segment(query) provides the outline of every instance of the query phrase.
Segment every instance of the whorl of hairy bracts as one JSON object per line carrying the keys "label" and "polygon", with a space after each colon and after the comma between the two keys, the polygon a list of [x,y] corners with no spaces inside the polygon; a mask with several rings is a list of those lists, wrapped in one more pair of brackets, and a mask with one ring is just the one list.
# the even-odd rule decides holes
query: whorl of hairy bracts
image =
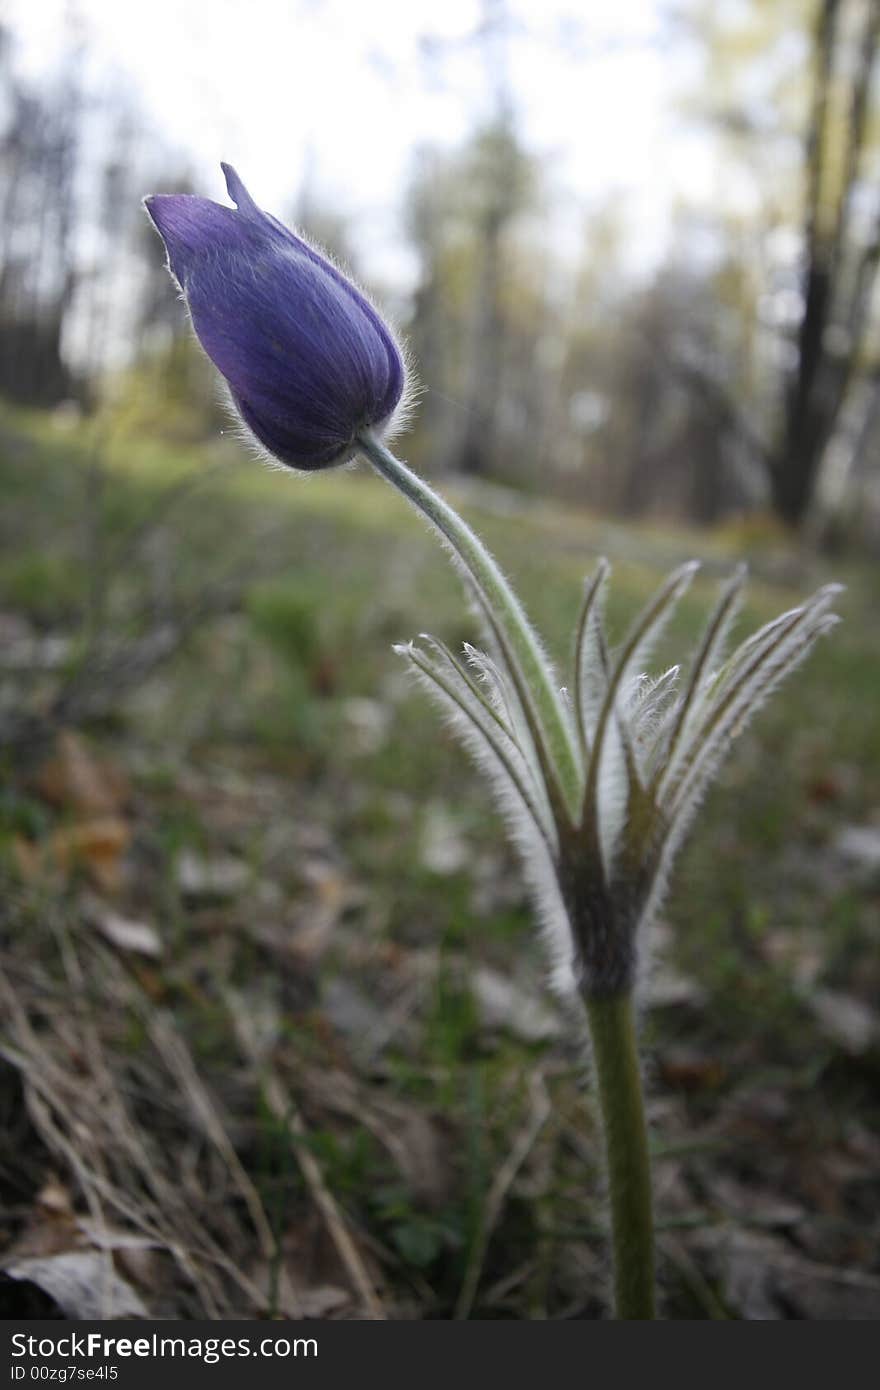
{"label": "whorl of hairy bracts", "polygon": [[303,238],[257,207],[233,168],[222,165],[234,209],[191,194],[153,195],[145,200],[146,209],[166,244],[169,270],[181,288],[199,342],[227,382],[231,401],[248,431],[272,457],[296,469],[317,470],[345,461],[354,451],[356,434],[367,427],[384,435],[397,420],[406,396],[407,372],[401,345],[367,297]]}
{"label": "whorl of hairy bracts", "polygon": [[669,619],[697,569],[692,563],[675,570],[644,609],[616,653],[609,652],[602,607],[609,566],[603,561],[587,586],[577,634],[573,696],[578,733],[582,805],[573,825],[545,785],[546,766],[536,754],[535,732],[527,726],[513,670],[497,652],[492,658],[466,644],[462,661],[434,638],[396,648],[444,711],[489,781],[522,857],[550,951],[553,983],[564,996],[577,986],[592,998],[632,989],[638,962],[637,939],[657,911],[674,859],[704,793],[733,740],[764,701],[838,619],[829,611],[840,586],[828,585],[801,606],[766,625],[725,660],[724,651],[746,577],[742,567],[724,585],[690,662],[651,679],[644,670]]}

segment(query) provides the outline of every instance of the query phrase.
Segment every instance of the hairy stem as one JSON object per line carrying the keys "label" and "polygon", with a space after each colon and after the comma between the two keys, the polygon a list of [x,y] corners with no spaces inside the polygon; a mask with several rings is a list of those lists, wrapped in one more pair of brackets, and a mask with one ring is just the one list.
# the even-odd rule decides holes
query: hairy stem
{"label": "hairy stem", "polygon": [[548,792],[560,819],[567,821],[577,806],[581,795],[582,777],[574,741],[574,732],[567,719],[559,691],[555,687],[545,656],[518,600],[501,571],[478,537],[447,503],[367,430],[358,437],[359,445],[375,469],[404,495],[441,534],[476,588],[486,617],[516,682],[522,684],[524,710],[548,784]]}
{"label": "hairy stem", "polygon": [[652,1200],[646,1125],[632,999],[627,993],[586,1000],[604,1132],[611,1207],[615,1305],[615,1317],[626,1320],[651,1320],[655,1318]]}

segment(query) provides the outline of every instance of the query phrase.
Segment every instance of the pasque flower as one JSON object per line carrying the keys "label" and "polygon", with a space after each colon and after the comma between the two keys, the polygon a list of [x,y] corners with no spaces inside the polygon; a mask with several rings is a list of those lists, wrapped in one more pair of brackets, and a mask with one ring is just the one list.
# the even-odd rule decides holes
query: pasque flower
{"label": "pasque flower", "polygon": [[246,426],[271,456],[297,469],[315,470],[343,461],[355,451],[355,437],[363,428],[386,433],[404,396],[406,373],[402,353],[394,335],[367,298],[332,263],[275,218],[257,207],[232,166],[221,165],[234,209],[202,197],[180,194],[152,195],[144,203],[166,245],[169,269],[181,288],[201,345],[227,381],[233,403]]}
{"label": "pasque flower", "polygon": [[202,198],[178,195],[150,197],[146,205],[168,248],[169,266],[184,292],[198,338],[227,381],[242,419],[271,455],[297,468],[320,469],[360,451],[440,533],[483,618],[487,650],[466,647],[462,658],[431,637],[398,648],[485,771],[516,838],[550,946],[556,986],[570,1004],[582,1003],[588,1027],[605,1131],[618,1317],[643,1320],[654,1315],[652,1211],[649,1158],[633,1007],[638,954],[689,823],[731,743],[761,704],[837,619],[831,610],[838,588],[829,585],[746,640],[729,656],[726,649],[745,575],[739,571],[723,586],[696,648],[685,665],[647,676],[661,634],[697,567],[684,564],[658,589],[615,652],[611,652],[602,615],[608,568],[603,561],[588,582],[577,628],[572,676],[565,689],[514,592],[483,543],[450,505],[389,451],[381,438],[404,396],[406,370],[395,338],[366,298],[306,242],[257,208],[232,169],[223,165],[235,210]]}
{"label": "pasque flower", "polygon": [[663,629],[698,567],[690,562],[673,572],[639,615],[616,653],[609,646],[602,612],[609,566],[602,561],[587,585],[577,629],[571,686],[563,689],[518,601],[494,562],[464,522],[379,442],[364,441],[370,460],[441,530],[479,603],[491,651],[466,646],[461,659],[431,636],[397,649],[438,702],[490,781],[520,849],[551,953],[554,983],[568,1003],[585,1007],[605,1136],[611,1215],[616,1311],[624,1319],[654,1317],[652,1210],[649,1155],[632,1003],[639,955],[676,855],[702,796],[731,744],[763,702],[838,619],[830,610],[840,587],[832,584],[759,630],[728,656],[725,649],[745,577],[740,568],[723,587],[683,675],[676,665],[651,678],[645,674]]}

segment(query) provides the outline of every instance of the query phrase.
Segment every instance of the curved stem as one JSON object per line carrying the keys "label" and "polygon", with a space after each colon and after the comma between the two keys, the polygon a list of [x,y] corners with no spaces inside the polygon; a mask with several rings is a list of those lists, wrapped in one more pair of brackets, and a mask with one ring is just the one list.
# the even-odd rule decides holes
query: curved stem
{"label": "curved stem", "polygon": [[655,1318],[652,1198],[646,1124],[631,995],[619,994],[586,1000],[604,1131],[611,1208],[616,1318],[628,1320],[651,1320]]}
{"label": "curved stem", "polygon": [[474,532],[451,507],[368,430],[358,437],[359,445],[375,469],[401,492],[439,531],[475,585],[487,619],[511,669],[514,680],[523,682],[524,709],[548,785],[548,793],[560,818],[569,823],[581,796],[582,777],[572,731],[546,660],[522,608],[501,570]]}

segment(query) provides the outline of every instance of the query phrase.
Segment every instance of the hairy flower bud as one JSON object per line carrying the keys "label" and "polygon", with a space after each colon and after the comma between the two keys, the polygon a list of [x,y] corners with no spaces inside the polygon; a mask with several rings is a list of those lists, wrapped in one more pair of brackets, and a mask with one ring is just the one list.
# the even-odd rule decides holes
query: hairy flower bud
{"label": "hairy flower bud", "polygon": [[394,335],[366,297],[334,265],[276,219],[258,208],[231,166],[222,165],[234,209],[191,194],[154,195],[144,200],[147,210],[165,243],[169,269],[183,292],[199,342],[227,381],[234,405],[248,429],[272,456],[297,469],[315,470],[342,462],[354,452],[356,434],[367,428],[380,433],[388,428],[403,398],[406,374],[402,353]]}

